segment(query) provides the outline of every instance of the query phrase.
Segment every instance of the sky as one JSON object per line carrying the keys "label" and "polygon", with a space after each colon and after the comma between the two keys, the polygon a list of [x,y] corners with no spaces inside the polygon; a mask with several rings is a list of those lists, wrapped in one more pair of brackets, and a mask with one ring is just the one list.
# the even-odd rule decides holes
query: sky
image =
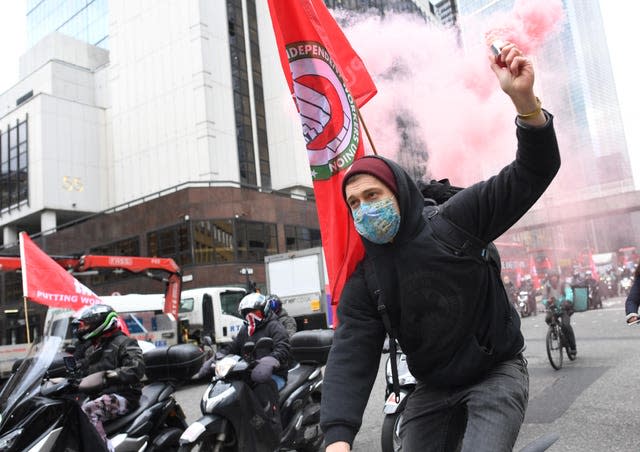
{"label": "sky", "polygon": [[[637,88],[637,81],[640,71],[640,61],[637,57],[638,53],[637,35],[634,30],[637,26],[637,19],[640,15],[640,2],[624,0],[601,0],[600,4],[604,22],[619,102],[623,117],[626,137],[637,189],[640,189],[640,126],[640,92]],[[0,94],[3,93],[18,81],[19,57],[26,49],[26,0],[0,0],[0,60],[2,64],[0,71]]]}
{"label": "sky", "polygon": [[3,64],[0,68],[0,94],[3,93],[18,81],[18,63],[20,55],[24,53],[26,49],[26,0],[0,0],[0,60]]}

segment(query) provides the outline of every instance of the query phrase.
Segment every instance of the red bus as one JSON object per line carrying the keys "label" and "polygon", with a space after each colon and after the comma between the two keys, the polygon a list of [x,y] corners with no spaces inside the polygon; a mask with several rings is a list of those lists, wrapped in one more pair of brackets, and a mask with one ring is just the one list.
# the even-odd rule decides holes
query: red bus
{"label": "red bus", "polygon": [[623,247],[618,250],[618,265],[621,267],[631,267],[638,262],[639,256],[637,250],[635,246],[631,246],[627,247]]}
{"label": "red bus", "polygon": [[508,276],[513,283],[518,287],[520,284],[522,277],[526,274],[531,274],[529,266],[529,256],[526,248],[523,244],[516,242],[494,242],[499,252],[501,260],[501,272],[503,276]]}
{"label": "red bus", "polygon": [[532,249],[529,253],[532,259],[538,274],[542,277],[543,275],[552,271],[558,271],[561,275],[568,276],[572,275],[574,262],[571,250],[560,248],[539,248],[537,249]]}

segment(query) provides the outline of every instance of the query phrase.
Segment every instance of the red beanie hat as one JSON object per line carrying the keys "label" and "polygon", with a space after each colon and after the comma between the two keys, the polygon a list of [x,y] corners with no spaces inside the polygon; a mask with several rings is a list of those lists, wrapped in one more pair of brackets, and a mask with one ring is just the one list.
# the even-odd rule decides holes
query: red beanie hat
{"label": "red beanie hat", "polygon": [[347,172],[342,183],[342,190],[343,198],[346,199],[346,186],[350,178],[358,174],[368,174],[374,176],[386,185],[393,193],[397,198],[397,186],[395,177],[390,167],[381,159],[373,157],[367,157],[365,156],[355,161]]}

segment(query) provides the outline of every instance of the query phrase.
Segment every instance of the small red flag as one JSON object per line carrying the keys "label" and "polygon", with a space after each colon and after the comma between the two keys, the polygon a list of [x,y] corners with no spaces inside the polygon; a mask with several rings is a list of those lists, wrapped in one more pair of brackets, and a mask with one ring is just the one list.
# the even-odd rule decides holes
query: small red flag
{"label": "small red flag", "polygon": [[81,283],[45,253],[35,244],[25,232],[19,234],[22,273],[23,293],[28,300],[52,307],[63,308],[75,310],[100,302],[100,298],[88,288]]}
{"label": "small red flag", "polygon": [[310,164],[330,287],[333,310],[339,301],[344,284],[364,254],[364,248],[356,232],[343,199],[341,186],[345,171],[350,167],[354,160],[363,156],[364,152],[358,109],[376,94],[377,90],[364,65],[321,0],[269,0],[270,12],[283,70],[300,116]]}

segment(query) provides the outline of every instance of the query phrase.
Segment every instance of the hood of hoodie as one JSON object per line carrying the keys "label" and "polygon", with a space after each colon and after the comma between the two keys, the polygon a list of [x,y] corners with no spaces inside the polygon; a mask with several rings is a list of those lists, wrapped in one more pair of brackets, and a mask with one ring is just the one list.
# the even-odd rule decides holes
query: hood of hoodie
{"label": "hood of hoodie", "polygon": [[[373,158],[381,160],[391,169],[395,178],[397,186],[397,200],[400,212],[401,222],[398,232],[391,243],[385,244],[376,244],[361,236],[360,237],[367,252],[372,255],[376,255],[388,251],[391,246],[406,243],[416,236],[424,226],[424,221],[422,216],[422,212],[424,205],[424,197],[416,184],[405,170],[396,163],[390,160],[380,156],[365,156],[364,158]],[[348,204],[347,208],[351,214]]]}

